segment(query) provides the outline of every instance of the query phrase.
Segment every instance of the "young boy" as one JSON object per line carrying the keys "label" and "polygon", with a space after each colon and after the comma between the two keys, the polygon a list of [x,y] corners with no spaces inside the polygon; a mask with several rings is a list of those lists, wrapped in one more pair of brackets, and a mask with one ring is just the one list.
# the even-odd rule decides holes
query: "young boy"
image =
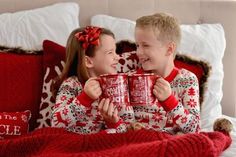
{"label": "young boy", "polygon": [[164,131],[174,134],[180,131],[185,133],[194,132],[199,132],[200,128],[199,87],[197,77],[191,72],[185,69],[177,69],[174,64],[174,60],[178,44],[179,45],[181,38],[181,33],[180,26],[176,18],[166,13],[157,13],[157,14],[141,17],[136,20],[135,34],[135,38],[137,46],[137,54],[142,65],[142,69],[138,69],[137,73],[151,72],[161,77],[155,82],[153,93],[158,100],[158,103],[150,106],[135,106],[134,109],[136,121],[142,124],[145,128]]}

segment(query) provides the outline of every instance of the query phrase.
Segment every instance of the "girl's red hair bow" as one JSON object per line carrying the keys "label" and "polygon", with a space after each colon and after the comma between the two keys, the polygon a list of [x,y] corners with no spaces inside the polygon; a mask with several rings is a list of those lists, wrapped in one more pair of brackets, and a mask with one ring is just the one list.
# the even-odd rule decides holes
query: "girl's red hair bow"
{"label": "girl's red hair bow", "polygon": [[78,41],[82,42],[82,46],[85,50],[87,49],[89,45],[97,45],[95,46],[99,45],[99,37],[101,32],[101,28],[92,26],[88,26],[81,32],[79,32],[75,34],[75,36],[78,40]]}

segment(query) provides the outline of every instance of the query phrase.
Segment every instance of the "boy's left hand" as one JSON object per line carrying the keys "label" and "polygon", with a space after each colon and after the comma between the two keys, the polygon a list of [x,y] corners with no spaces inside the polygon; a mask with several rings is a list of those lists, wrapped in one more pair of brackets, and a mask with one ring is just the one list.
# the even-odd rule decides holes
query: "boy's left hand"
{"label": "boy's left hand", "polygon": [[156,81],[155,85],[154,86],[153,93],[157,98],[160,101],[165,101],[171,94],[172,93],[171,88],[169,82],[162,78],[158,78]]}

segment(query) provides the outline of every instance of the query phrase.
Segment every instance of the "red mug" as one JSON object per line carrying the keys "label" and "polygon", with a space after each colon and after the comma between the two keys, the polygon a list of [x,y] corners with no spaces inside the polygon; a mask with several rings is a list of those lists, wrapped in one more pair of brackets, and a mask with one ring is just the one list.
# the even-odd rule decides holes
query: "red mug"
{"label": "red mug", "polygon": [[130,104],[133,106],[138,106],[153,105],[157,100],[154,94],[153,93],[154,85],[158,77],[152,73],[148,74],[135,74],[129,75],[128,79],[129,83],[130,99]]}
{"label": "red mug", "polygon": [[125,105],[128,106],[130,105],[129,97],[128,82],[128,76],[127,74],[123,74],[119,73],[121,74],[107,74],[101,75],[99,80],[101,85],[102,91],[102,98],[110,98],[111,102],[113,102],[114,105],[118,107],[119,106]]}

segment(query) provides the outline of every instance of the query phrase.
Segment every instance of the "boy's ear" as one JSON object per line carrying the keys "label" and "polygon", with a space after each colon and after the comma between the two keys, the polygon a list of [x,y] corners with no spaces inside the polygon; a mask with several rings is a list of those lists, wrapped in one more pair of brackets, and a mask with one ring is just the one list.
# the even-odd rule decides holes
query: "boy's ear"
{"label": "boy's ear", "polygon": [[86,56],[85,57],[85,66],[88,68],[92,68],[94,66],[93,61],[90,57]]}
{"label": "boy's ear", "polygon": [[174,53],[176,49],[176,43],[174,42],[169,42],[167,45],[167,50],[166,55],[168,56]]}

